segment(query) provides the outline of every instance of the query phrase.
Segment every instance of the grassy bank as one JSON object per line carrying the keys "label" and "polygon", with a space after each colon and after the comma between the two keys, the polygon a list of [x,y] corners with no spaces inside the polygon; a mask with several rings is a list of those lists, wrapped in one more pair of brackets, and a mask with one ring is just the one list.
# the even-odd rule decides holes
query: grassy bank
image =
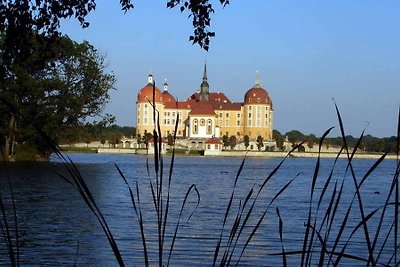
{"label": "grassy bank", "polygon": [[63,151],[67,153],[97,153],[97,148],[89,147],[81,147],[65,146],[66,147],[62,147]]}

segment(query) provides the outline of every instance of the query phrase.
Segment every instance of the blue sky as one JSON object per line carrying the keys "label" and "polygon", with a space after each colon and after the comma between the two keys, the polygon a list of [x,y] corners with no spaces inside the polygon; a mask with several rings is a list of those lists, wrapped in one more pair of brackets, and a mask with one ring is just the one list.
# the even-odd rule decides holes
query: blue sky
{"label": "blue sky", "polygon": [[[400,104],[400,1],[345,0],[325,1],[231,0],[231,4],[223,9],[217,0],[213,2],[216,10],[212,17],[212,30],[216,32],[216,37],[211,40],[210,52],[205,52],[187,40],[192,33],[191,20],[177,9],[166,9],[166,1],[157,0],[133,1],[136,7],[125,14],[120,9],[118,0],[108,1],[97,1],[97,9],[87,17],[91,25],[86,29],[81,29],[77,20],[68,20],[62,23],[61,31],[77,41],[87,40],[108,58],[109,68],[117,77],[116,90],[111,92],[111,100],[104,111],[116,116],[118,125],[135,126],[135,104],[137,93],[146,83],[147,75],[151,71],[160,89],[167,78],[170,92],[180,100],[187,98],[200,87],[205,58],[207,62],[210,91],[222,91],[233,101],[243,101],[244,93],[253,86],[257,70],[274,104],[274,128],[283,133],[296,128],[306,134],[313,133],[320,137],[327,128],[338,125],[332,97],[336,101],[341,111],[347,133],[357,137],[366,126],[366,133],[382,137],[396,134],[398,109]],[[339,134],[338,129],[333,135]]]}

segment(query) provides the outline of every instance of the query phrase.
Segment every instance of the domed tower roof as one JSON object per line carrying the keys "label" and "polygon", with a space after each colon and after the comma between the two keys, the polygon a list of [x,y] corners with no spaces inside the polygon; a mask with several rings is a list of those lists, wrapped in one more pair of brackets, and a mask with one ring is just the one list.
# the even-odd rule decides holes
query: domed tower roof
{"label": "domed tower roof", "polygon": [[[137,102],[153,102],[153,77],[150,73],[148,76],[148,81],[147,85],[140,90],[137,97]],[[155,97],[154,102],[162,102],[162,94],[159,88],[155,87],[154,89]]]}
{"label": "domed tower roof", "polygon": [[272,102],[267,92],[261,84],[259,78],[258,73],[257,73],[255,85],[247,91],[244,97],[244,104],[268,104],[272,105]]}

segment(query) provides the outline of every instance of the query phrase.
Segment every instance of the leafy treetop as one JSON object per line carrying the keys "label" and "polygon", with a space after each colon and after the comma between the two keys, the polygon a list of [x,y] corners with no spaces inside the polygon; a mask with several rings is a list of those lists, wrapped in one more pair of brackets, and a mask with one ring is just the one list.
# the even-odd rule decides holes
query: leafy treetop
{"label": "leafy treetop", "polygon": [[[88,27],[90,23],[85,19],[89,13],[96,9],[96,0],[37,0],[33,1],[29,0],[2,0],[0,3],[0,32],[15,35],[13,40],[19,40],[18,35],[23,34],[28,30],[33,30],[50,35],[58,34],[61,20],[74,17],[78,20],[83,28]],[[210,14],[215,12],[209,0],[168,0],[166,4],[167,8],[172,8],[179,7],[181,12],[189,12],[188,18],[192,18],[194,33],[189,39],[193,44],[197,44],[205,50],[209,50],[210,37],[214,37],[215,33],[209,30],[211,23],[211,19]],[[120,0],[121,9],[126,12],[134,7],[132,0]],[[229,0],[218,0],[224,7],[229,4]]]}

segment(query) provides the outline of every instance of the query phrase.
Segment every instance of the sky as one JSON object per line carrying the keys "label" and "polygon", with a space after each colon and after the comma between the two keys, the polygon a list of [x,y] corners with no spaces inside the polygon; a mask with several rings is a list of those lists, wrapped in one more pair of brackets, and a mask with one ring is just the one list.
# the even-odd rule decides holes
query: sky
{"label": "sky", "polygon": [[91,27],[82,30],[77,20],[70,19],[62,22],[61,31],[78,42],[87,40],[106,56],[109,71],[115,73],[117,80],[110,101],[104,112],[116,115],[118,125],[135,126],[135,109],[137,93],[147,82],[147,76],[150,72],[155,78],[157,87],[161,88],[166,78],[169,85],[169,92],[180,100],[184,100],[201,87],[204,64],[206,60],[210,91],[222,92],[234,102],[243,102],[244,95],[255,83],[256,71],[260,75],[262,83],[272,99],[274,110],[274,128],[283,133],[295,129],[307,134],[312,133],[320,137],[330,126],[335,126],[332,136],[340,135],[334,103],[339,107],[347,134],[359,136],[364,128],[367,134],[380,137],[396,135],[400,96],[400,0],[377,1],[373,0],[337,0],[333,1],[299,0],[231,0],[229,5],[222,9],[218,0],[212,1],[215,11],[211,19],[211,30],[217,34],[211,41],[209,52],[204,51],[197,45],[193,45],[188,40],[193,31],[191,19],[177,9],[166,9],[166,0],[133,1],[135,8],[123,14],[117,0],[97,1],[96,10],[87,17]]}

